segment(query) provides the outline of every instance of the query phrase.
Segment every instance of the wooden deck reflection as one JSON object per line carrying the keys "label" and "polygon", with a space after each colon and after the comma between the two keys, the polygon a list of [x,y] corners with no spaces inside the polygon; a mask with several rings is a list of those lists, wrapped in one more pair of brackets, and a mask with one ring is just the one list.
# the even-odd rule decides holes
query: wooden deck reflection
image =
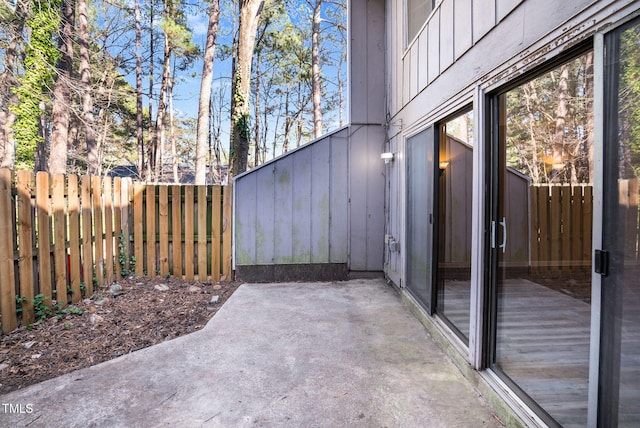
{"label": "wooden deck reflection", "polygon": [[[525,279],[511,279],[506,281],[499,294],[499,300],[497,360],[501,369],[556,420],[566,427],[585,427],[587,420],[587,409],[590,327],[590,305],[583,301]],[[444,316],[456,326],[464,326],[469,324],[469,281],[445,281],[446,296]]]}

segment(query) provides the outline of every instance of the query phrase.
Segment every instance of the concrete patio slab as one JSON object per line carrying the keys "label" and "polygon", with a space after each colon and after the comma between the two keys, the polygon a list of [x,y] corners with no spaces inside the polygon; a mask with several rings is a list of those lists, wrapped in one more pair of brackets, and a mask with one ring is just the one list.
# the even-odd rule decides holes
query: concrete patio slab
{"label": "concrete patio slab", "polygon": [[493,412],[433,341],[421,325],[402,304],[397,292],[380,278],[331,283],[244,284],[240,287],[203,330],[85,369],[74,372],[0,397],[0,426],[59,427],[246,427],[492,427],[501,426]]}

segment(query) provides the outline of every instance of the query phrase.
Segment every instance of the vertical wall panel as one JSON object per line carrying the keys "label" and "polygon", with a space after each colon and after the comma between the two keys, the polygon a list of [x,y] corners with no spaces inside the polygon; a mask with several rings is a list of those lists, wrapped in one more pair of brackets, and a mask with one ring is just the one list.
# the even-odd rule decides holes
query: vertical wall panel
{"label": "vertical wall panel", "polygon": [[256,264],[269,264],[273,263],[275,257],[274,250],[274,226],[275,192],[273,167],[269,166],[258,171],[256,175],[257,195],[261,196],[256,201],[256,212],[257,216],[256,223]]}
{"label": "vertical wall panel", "polygon": [[439,40],[440,34],[439,12],[435,11],[429,23],[426,31],[428,31],[428,46],[427,53],[429,57],[428,70],[428,80],[430,84],[433,81],[438,77],[440,70],[440,44]]}
{"label": "vertical wall panel", "polygon": [[256,205],[256,184],[257,174],[251,174],[246,176],[240,181],[236,181],[235,216],[236,254],[237,264],[250,264],[255,263],[255,229],[257,212]]}
{"label": "vertical wall panel", "polygon": [[364,267],[364,271],[382,271],[383,267],[384,220],[384,187],[385,183],[384,174],[384,163],[380,158],[380,154],[383,150],[383,143],[385,139],[385,131],[383,127],[379,126],[371,126],[367,128],[367,153],[368,161],[366,190],[363,190],[367,193],[366,232],[366,263]]}
{"label": "vertical wall panel", "polygon": [[410,63],[410,70],[409,91],[409,95],[410,99],[416,96],[419,90],[418,86],[419,66],[419,58],[418,60],[419,52],[419,40],[411,47],[410,56],[411,58]]}
{"label": "vertical wall panel", "polygon": [[454,4],[453,0],[448,0],[441,3],[440,10],[440,37],[439,41],[440,45],[440,71],[441,73],[453,63],[454,57]]}
{"label": "vertical wall panel", "polygon": [[411,54],[406,54],[402,61],[403,67],[402,92],[403,96],[402,101],[403,106],[408,103],[411,98],[411,90],[410,92],[411,84]]}
{"label": "vertical wall panel", "polygon": [[275,263],[290,263],[293,257],[292,241],[293,203],[292,187],[293,177],[293,160],[292,156],[287,156],[276,162],[275,177],[275,219],[277,220],[275,224]]}
{"label": "vertical wall panel", "polygon": [[346,238],[349,232],[347,219],[348,207],[348,130],[344,130],[331,138],[330,183],[331,192],[330,197],[330,230],[329,263],[346,263],[348,259],[348,241]]}
{"label": "vertical wall panel", "polygon": [[466,52],[472,45],[473,39],[472,28],[472,0],[455,0],[454,9],[454,57],[456,60]]}
{"label": "vertical wall panel", "polygon": [[428,83],[428,31],[423,31],[420,35],[417,43],[419,51],[418,56],[418,92],[425,88]]}
{"label": "vertical wall panel", "polygon": [[305,150],[297,153],[294,158],[293,171],[293,220],[292,227],[293,263],[311,263],[311,243],[313,234],[311,220],[311,199],[315,198],[311,191],[311,150]]}
{"label": "vertical wall panel", "polygon": [[493,0],[489,1],[485,0],[473,0],[472,11],[473,9],[473,44],[477,43],[483,36],[491,30],[495,24],[496,20],[496,15],[495,4]]}
{"label": "vertical wall panel", "polygon": [[496,21],[499,22],[503,20],[510,12],[522,2],[522,0],[496,0]]}
{"label": "vertical wall panel", "polygon": [[313,196],[311,199],[311,230],[313,234],[311,242],[311,257],[312,263],[328,263],[329,259],[329,235],[330,201],[331,184],[330,177],[330,162],[331,144],[329,140],[329,144],[323,144],[315,145],[311,148],[312,154],[311,175],[312,179],[311,188],[311,193]]}

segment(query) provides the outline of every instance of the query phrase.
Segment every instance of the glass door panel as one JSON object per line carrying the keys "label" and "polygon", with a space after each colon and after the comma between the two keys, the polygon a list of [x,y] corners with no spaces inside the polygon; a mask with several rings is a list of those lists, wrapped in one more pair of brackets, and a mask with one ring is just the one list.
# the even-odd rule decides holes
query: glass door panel
{"label": "glass door panel", "polygon": [[438,237],[438,250],[437,295],[436,311],[448,322],[464,342],[468,344],[470,316],[471,268],[471,240],[473,143],[472,112],[467,112],[448,121],[441,126],[439,148]]}
{"label": "glass door panel", "polygon": [[494,367],[549,425],[585,426],[587,419],[591,294],[591,234],[593,205],[592,192],[593,136],[592,79],[593,55],[589,52],[497,96],[498,110],[498,207],[491,223],[494,260],[497,264],[495,283],[496,310],[495,314]]}
{"label": "glass door panel", "polygon": [[432,285],[433,270],[432,265],[433,230],[433,197],[434,167],[434,145],[433,126],[417,135],[408,139],[406,148],[407,162],[407,188],[406,255],[406,287],[423,305],[430,314],[433,310]]}
{"label": "glass door panel", "polygon": [[598,420],[600,426],[640,427],[640,229],[639,225],[640,129],[640,21],[636,21],[608,35],[606,45],[605,82],[606,109],[605,132],[605,144],[603,247],[608,253],[609,268],[602,280],[602,307],[600,389]]}

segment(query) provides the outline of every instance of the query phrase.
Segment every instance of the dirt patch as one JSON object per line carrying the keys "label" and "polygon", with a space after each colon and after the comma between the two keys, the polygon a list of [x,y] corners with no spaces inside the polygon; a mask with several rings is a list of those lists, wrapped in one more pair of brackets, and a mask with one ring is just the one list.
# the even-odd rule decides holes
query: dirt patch
{"label": "dirt patch", "polygon": [[0,395],[76,370],[93,365],[201,329],[238,287],[239,283],[227,282],[198,282],[159,278],[131,278],[118,282],[117,286],[105,288],[91,298],[67,307],[66,313],[60,313],[30,327],[22,326],[9,334],[0,336]]}

